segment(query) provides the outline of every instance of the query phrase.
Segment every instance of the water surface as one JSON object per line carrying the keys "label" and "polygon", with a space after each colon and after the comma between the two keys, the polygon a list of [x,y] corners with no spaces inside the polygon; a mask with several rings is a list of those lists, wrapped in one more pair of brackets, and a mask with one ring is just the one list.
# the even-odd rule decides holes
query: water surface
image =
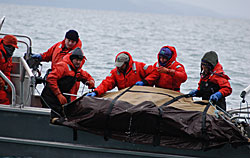
{"label": "water surface", "polygon": [[[1,32],[27,35],[32,38],[33,53],[41,53],[45,51],[55,43],[64,39],[65,33],[70,29],[74,29],[78,31],[83,44],[83,50],[88,60],[82,68],[87,71],[95,78],[97,86],[105,78],[114,67],[114,61],[116,54],[122,51],[126,51],[130,52],[135,60],[151,64],[155,63],[157,54],[160,48],[165,45],[171,45],[176,47],[178,56],[177,60],[184,65],[189,79],[181,86],[181,92],[188,93],[191,89],[195,89],[199,80],[200,66],[200,60],[205,52],[212,50],[216,51],[219,56],[219,62],[223,65],[225,73],[231,78],[230,82],[234,92],[227,98],[228,109],[239,107],[241,101],[240,94],[242,90],[250,84],[250,21],[237,19],[219,19],[207,17],[178,16],[163,14],[147,14],[127,12],[102,11],[60,8],[55,8],[0,4],[1,6],[0,17],[7,16]],[[23,46],[20,45],[20,49],[16,51],[15,56],[22,56],[25,51]],[[43,67],[42,72],[45,73],[46,69],[50,67],[50,63],[43,63]],[[82,93],[82,85],[78,93]],[[250,101],[250,95],[246,98]],[[39,91],[43,88],[39,86]],[[87,88],[83,90],[86,92]]]}

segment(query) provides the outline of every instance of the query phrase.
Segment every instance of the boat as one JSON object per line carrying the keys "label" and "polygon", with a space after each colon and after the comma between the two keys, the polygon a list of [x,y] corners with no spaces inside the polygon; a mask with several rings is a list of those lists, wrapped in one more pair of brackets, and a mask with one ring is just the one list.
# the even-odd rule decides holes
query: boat
{"label": "boat", "polygon": [[[36,85],[40,83],[41,77],[38,72],[39,62],[30,60],[29,56],[32,54],[32,42],[31,38],[25,35],[14,34],[18,39],[18,44],[24,44],[27,49],[23,57],[13,57],[13,68],[11,74],[11,81],[4,74],[0,72],[0,74],[10,86],[12,90],[12,94],[11,105],[0,105],[0,156],[43,158],[50,157],[88,157],[92,158],[101,157],[124,157],[128,158],[137,157],[169,157],[173,158],[204,157],[225,157],[229,158],[234,157],[248,158],[250,154],[250,146],[248,142],[238,143],[226,143],[213,148],[191,149],[179,148],[163,146],[158,143],[144,143],[123,139],[124,137],[118,135],[115,137],[111,135],[107,135],[99,131],[92,131],[88,128],[79,128],[70,124],[70,121],[66,121],[59,124],[50,124],[50,109],[45,108],[41,108],[40,99],[40,95],[36,93]],[[243,138],[250,138],[243,133],[248,131],[245,127],[249,127],[249,113],[247,107],[229,111],[229,117],[221,113],[220,116],[228,117],[233,126],[235,122],[239,122],[239,128]],[[65,106],[72,107],[85,99],[91,99],[95,101],[100,100],[111,101],[116,99],[116,97],[136,87],[130,87],[119,92],[109,93],[103,98],[93,98],[82,96],[73,102]],[[244,99],[249,92],[249,86],[242,92],[241,97]],[[182,99],[186,100],[185,96],[176,92],[172,92],[181,97],[175,97],[174,100]],[[6,17],[2,17],[0,31]],[[145,87],[147,91],[152,91],[152,87]],[[0,33],[0,37],[6,35],[6,33]],[[127,137],[131,138],[131,133],[127,133]],[[214,113],[216,108],[211,107]]]}

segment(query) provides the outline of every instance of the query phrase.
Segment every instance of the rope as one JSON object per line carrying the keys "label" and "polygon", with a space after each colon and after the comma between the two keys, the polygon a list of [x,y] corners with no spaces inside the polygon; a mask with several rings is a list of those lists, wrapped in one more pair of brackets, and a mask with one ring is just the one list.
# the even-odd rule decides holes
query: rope
{"label": "rope", "polygon": [[37,92],[40,96],[40,97],[48,108],[52,109],[50,110],[52,111],[60,117],[64,117],[62,116],[57,112],[50,107],[49,105],[41,95],[41,94],[36,87],[35,88]]}
{"label": "rope", "polygon": [[217,110],[218,109],[224,113],[226,115],[231,118],[233,116],[227,112],[220,107],[216,105],[213,104],[211,100],[209,100],[209,103]]}
{"label": "rope", "polygon": [[216,109],[218,108],[226,115],[231,118],[232,116],[228,113],[222,109],[218,106],[214,105],[211,100],[209,100],[209,104],[217,110],[215,110],[216,116],[220,117],[219,116],[225,121],[231,124],[233,122],[231,122],[224,117],[223,115],[219,114],[218,110]]}

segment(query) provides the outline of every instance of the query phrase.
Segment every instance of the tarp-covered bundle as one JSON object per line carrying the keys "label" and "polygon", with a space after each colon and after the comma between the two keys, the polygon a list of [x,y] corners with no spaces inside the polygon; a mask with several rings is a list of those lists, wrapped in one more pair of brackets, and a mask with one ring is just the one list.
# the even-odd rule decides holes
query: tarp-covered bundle
{"label": "tarp-covered bundle", "polygon": [[247,137],[243,136],[239,129],[222,114],[219,118],[214,107],[210,106],[208,102],[200,101],[193,101],[192,98],[187,97],[181,93],[165,89],[141,86],[135,86],[116,92],[108,93],[104,96],[99,98],[95,97],[81,97],[64,108],[68,121],[63,122],[63,125],[101,135],[103,135],[105,139],[111,138],[134,143],[150,144],[185,149],[207,149],[220,146],[228,143],[236,145],[247,143],[248,139]]}

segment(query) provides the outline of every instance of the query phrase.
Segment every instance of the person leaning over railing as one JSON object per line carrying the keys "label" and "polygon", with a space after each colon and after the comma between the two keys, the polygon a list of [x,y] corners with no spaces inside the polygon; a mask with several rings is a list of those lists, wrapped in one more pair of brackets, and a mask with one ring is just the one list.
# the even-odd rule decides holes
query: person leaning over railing
{"label": "person leaning over railing", "polygon": [[[12,56],[15,50],[15,48],[18,48],[17,44],[17,40],[15,36],[11,35],[5,35],[3,39],[0,39],[0,69],[9,80],[10,78],[10,74],[12,67]],[[8,95],[9,92],[9,94],[11,93],[11,89],[9,85],[7,85],[7,84],[1,76],[0,79],[0,104],[4,104],[9,105],[10,103],[10,99]]]}
{"label": "person leaning over railing", "polygon": [[48,62],[51,61],[51,69],[53,69],[53,66],[57,63],[61,61],[62,61],[63,57],[69,53],[71,51],[78,47],[80,48],[82,47],[82,43],[80,39],[77,31],[73,30],[68,30],[70,31],[66,32],[64,40],[59,42],[55,44],[51,47],[45,52],[41,54],[33,54],[32,57],[33,58],[39,59],[40,61],[44,61]]}

